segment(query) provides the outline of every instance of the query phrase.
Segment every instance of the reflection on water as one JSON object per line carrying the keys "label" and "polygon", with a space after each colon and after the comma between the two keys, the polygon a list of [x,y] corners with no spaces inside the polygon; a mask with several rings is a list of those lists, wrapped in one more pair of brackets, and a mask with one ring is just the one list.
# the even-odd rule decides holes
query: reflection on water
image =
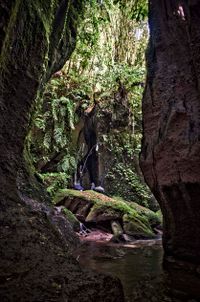
{"label": "reflection on water", "polygon": [[91,269],[97,272],[105,273],[109,273],[113,276],[117,276],[121,281],[123,285],[125,294],[131,302],[131,297],[132,291],[137,282],[142,280],[147,277],[155,277],[161,275],[162,271],[162,261],[163,253],[160,241],[156,242],[145,241],[146,242],[142,241],[131,247],[131,245],[127,246],[103,244],[98,243],[94,242],[87,242],[83,243],[82,247],[77,252],[77,258],[80,264],[83,269]]}

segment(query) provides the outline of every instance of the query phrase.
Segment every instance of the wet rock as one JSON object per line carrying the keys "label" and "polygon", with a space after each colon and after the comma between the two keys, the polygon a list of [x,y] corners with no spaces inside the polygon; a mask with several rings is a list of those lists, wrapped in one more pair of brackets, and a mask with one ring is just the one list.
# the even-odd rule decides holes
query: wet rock
{"label": "wet rock", "polygon": [[112,236],[112,239],[111,237],[110,242],[115,243],[123,243],[127,242],[125,237],[124,234],[119,234],[121,235],[116,235]]}
{"label": "wet rock", "polygon": [[96,242],[109,242],[111,240],[112,236],[113,235],[109,232],[106,232],[102,230],[97,229],[93,229],[86,235],[88,236],[82,237],[79,238],[83,241]]}
{"label": "wet rock", "polygon": [[123,230],[120,223],[117,221],[111,221],[111,227],[114,235],[118,236],[123,234]]}
{"label": "wet rock", "polygon": [[113,236],[110,241],[116,243],[126,242],[126,240],[124,236],[124,232],[119,222],[117,221],[111,221],[111,228],[114,235]]}
{"label": "wet rock", "polygon": [[66,216],[72,227],[75,232],[79,232],[80,230],[80,223],[79,221],[73,213],[64,207],[61,207],[61,209],[62,213]]}

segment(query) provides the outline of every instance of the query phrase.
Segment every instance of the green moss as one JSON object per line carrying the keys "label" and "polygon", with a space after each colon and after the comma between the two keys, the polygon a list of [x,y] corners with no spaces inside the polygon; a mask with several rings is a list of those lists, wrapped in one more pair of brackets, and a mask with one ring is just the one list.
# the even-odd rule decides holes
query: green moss
{"label": "green moss", "polygon": [[86,220],[87,222],[91,221],[95,221],[96,216],[104,216],[104,220],[107,217],[113,217],[114,221],[115,219],[117,220],[122,218],[122,212],[121,212],[117,209],[115,207],[111,207],[101,203],[98,203],[93,206],[88,215]]}
{"label": "green moss", "polygon": [[41,23],[42,23],[45,30],[46,36],[47,41],[49,42],[49,39],[51,32],[52,25],[54,18],[55,9],[57,5],[58,1],[52,0],[51,0],[49,4],[49,1],[41,1],[37,0],[32,2],[30,0],[29,3],[30,14],[35,14],[35,13],[39,16]]}
{"label": "green moss", "polygon": [[116,210],[117,210],[123,214],[130,213],[135,216],[145,216],[143,217],[150,215],[150,213],[153,215],[152,211],[141,206],[136,203],[130,203],[120,198],[113,197],[113,198],[109,197],[97,192],[88,190],[89,191],[84,191],[82,192],[77,190],[69,189],[62,189],[56,195],[53,202],[56,204],[67,196],[72,197],[77,197],[91,202],[96,205],[94,206],[97,208],[112,208]]}
{"label": "green moss", "polygon": [[[130,127],[126,126],[123,131],[116,131],[119,129],[115,129],[111,130],[105,139],[104,137],[104,143],[112,152],[112,158],[110,158],[110,167],[106,176],[106,181],[107,185],[106,190],[111,195],[117,195],[123,198],[134,201],[146,207],[151,206],[151,193],[147,186],[143,183],[139,174],[138,153],[139,144],[136,133],[133,134]],[[116,109],[111,109],[112,112],[116,112]]]}
{"label": "green moss", "polygon": [[[32,0],[26,1],[18,0],[14,2],[6,31],[6,35],[4,39],[0,57],[0,65],[2,73],[9,73],[8,66],[8,62],[16,68],[20,59],[20,65],[30,66],[30,62],[26,60],[30,58],[30,53],[37,43],[41,40],[41,45],[37,48],[40,49],[40,55],[44,60],[37,60],[42,64],[35,65],[33,61],[32,71],[37,73],[37,80],[41,82],[46,81],[46,78],[49,78],[50,74],[48,70],[49,66],[58,64],[59,68],[63,66],[65,62],[74,48],[76,35],[76,29],[79,22],[79,18],[83,9],[83,3],[78,0],[78,4],[68,0],[66,10],[62,12],[62,21],[59,23],[60,19],[57,15],[59,7],[60,5],[60,11],[62,11],[61,3],[57,0],[44,1],[38,0]],[[55,51],[64,39],[62,53],[55,56]],[[38,37],[39,41],[35,40],[33,33]],[[13,51],[15,51],[15,59],[13,59]],[[56,24],[56,17],[58,17],[58,24]],[[17,55],[16,50],[20,52],[19,56]],[[60,47],[58,52],[60,51],[62,47]]]}
{"label": "green moss", "polygon": [[138,219],[132,215],[130,214],[125,214],[123,217],[123,219],[124,229],[127,234],[134,236],[148,237],[150,238],[154,237],[154,235],[151,229],[151,228],[148,227]]}
{"label": "green moss", "polygon": [[66,174],[67,173],[48,173],[44,174],[38,173],[38,175],[41,179],[47,189],[47,191],[50,195],[52,198],[58,192],[61,187],[67,187],[69,183],[69,179]]}
{"label": "green moss", "polygon": [[53,200],[53,201],[55,204],[57,203],[66,197],[66,196],[71,197],[75,197],[80,198],[84,200],[93,202],[94,204],[100,202],[102,194],[96,193],[98,192],[90,191],[84,191],[84,192],[76,190],[70,189],[61,189],[56,195]]}
{"label": "green moss", "polygon": [[158,210],[156,213],[157,220],[160,225],[164,224],[163,223],[163,216],[161,210]]}
{"label": "green moss", "polygon": [[80,229],[80,224],[78,220],[74,214],[72,212],[65,208],[63,208],[62,211],[67,218],[70,223],[72,226],[74,230],[75,231],[79,231]]}
{"label": "green moss", "polygon": [[124,201],[132,208],[142,217],[143,217],[143,220],[151,226],[159,225],[162,224],[162,216],[161,211],[156,212],[156,213],[151,210],[148,208],[142,206],[134,202]]}
{"label": "green moss", "polygon": [[[5,68],[9,58],[11,58],[11,52],[13,51],[12,46],[14,39],[19,38],[15,41],[17,41],[18,47],[24,47],[23,51],[28,50],[27,44],[31,42],[32,37],[31,32],[31,26],[36,26],[35,21],[38,16],[42,23],[44,27],[45,36],[48,39],[50,32],[50,25],[52,22],[53,11],[49,10],[52,6],[47,2],[43,1],[27,1],[17,0],[12,8],[11,17],[10,17],[8,26],[6,31],[6,35],[4,41],[1,53],[0,61],[0,65],[2,70]],[[19,22],[18,18],[24,18],[24,26],[28,26],[22,30],[26,30],[26,34],[22,31],[23,32],[17,31],[17,37],[14,36],[15,29]],[[29,24],[25,23],[29,17]],[[40,33],[43,33],[42,28]],[[28,5],[28,10],[27,8]]]}
{"label": "green moss", "polygon": [[17,17],[17,14],[20,8],[21,2],[23,1],[19,0],[18,0],[12,8],[11,16],[9,22],[8,26],[6,30],[6,34],[1,51],[0,60],[0,65],[1,73],[6,72],[6,68],[7,60],[8,60],[11,49],[10,48],[10,37],[14,29],[13,27],[14,27]]}

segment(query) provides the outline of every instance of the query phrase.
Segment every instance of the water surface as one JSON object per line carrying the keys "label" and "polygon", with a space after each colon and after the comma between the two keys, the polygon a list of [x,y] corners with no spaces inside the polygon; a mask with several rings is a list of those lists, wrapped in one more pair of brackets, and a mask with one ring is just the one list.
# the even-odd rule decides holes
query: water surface
{"label": "water surface", "polygon": [[126,246],[119,245],[106,243],[88,242],[83,242],[82,246],[77,252],[76,256],[80,264],[83,269],[89,269],[97,272],[110,274],[117,277],[121,280],[124,290],[125,294],[129,301],[131,301],[132,291],[139,280],[141,281],[148,277],[152,278],[157,277],[162,274],[162,262],[163,252],[160,240],[147,240],[145,241],[139,241],[131,246],[131,244]]}

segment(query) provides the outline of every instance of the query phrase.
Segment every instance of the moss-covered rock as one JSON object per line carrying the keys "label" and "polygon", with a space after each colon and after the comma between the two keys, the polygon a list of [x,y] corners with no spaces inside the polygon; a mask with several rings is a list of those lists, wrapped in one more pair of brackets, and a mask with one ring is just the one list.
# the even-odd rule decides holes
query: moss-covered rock
{"label": "moss-covered rock", "polygon": [[60,187],[65,187],[69,184],[69,180],[66,175],[65,173],[44,173],[46,174],[37,173],[37,177],[40,178],[43,183],[47,189],[47,191],[50,195],[52,197],[57,192]]}
{"label": "moss-covered rock", "polygon": [[124,232],[137,238],[141,237],[146,238],[153,237],[154,233],[152,227],[155,226],[151,224],[152,216],[157,222],[157,215],[150,210],[140,206],[135,203],[129,203],[121,199],[111,198],[100,193],[93,191],[87,191],[79,192],[81,191],[71,190],[66,189],[61,191],[54,197],[54,204],[65,207],[71,211],[79,218],[81,212],[85,211],[81,217],[81,221],[86,222],[91,222],[104,225],[106,221],[111,229],[111,225],[113,221],[116,221],[122,225]]}
{"label": "moss-covered rock", "polygon": [[152,231],[148,226],[141,222],[141,220],[134,216],[130,214],[125,214],[123,217],[123,228],[125,233],[137,239],[142,238],[150,238],[154,237],[154,235]]}
{"label": "moss-covered rock", "polygon": [[72,226],[73,230],[77,232],[80,230],[80,223],[76,217],[71,211],[66,208],[63,208],[62,211],[67,218],[69,222]]}
{"label": "moss-covered rock", "polygon": [[156,212],[153,211],[148,208],[141,206],[134,202],[128,202],[126,201],[130,207],[137,211],[137,213],[144,217],[148,222],[152,228],[162,225],[162,215],[161,210],[160,210]]}
{"label": "moss-covered rock", "polygon": [[104,205],[102,203],[98,204],[97,202],[91,209],[87,217],[86,218],[86,222],[92,222],[101,223],[105,221],[109,221],[110,222],[113,220],[120,220],[122,217],[122,213],[115,208],[114,208],[110,206]]}

